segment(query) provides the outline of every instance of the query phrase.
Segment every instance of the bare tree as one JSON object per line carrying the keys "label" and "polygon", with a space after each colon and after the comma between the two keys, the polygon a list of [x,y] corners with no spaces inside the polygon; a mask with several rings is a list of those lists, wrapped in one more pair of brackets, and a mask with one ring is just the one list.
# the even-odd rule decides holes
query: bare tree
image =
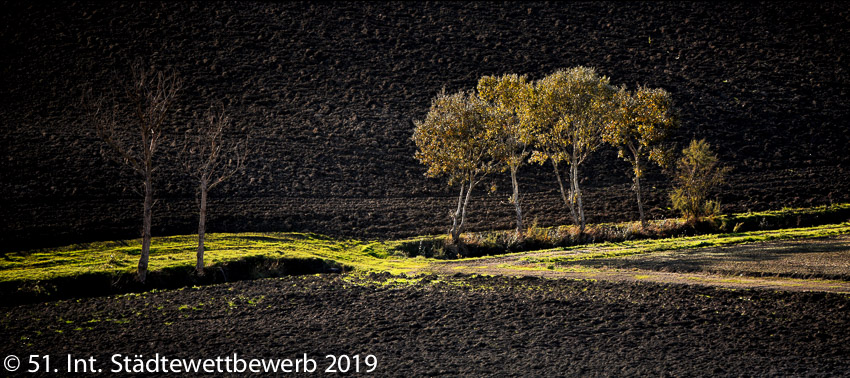
{"label": "bare tree", "polygon": [[199,275],[204,274],[205,228],[207,209],[207,200],[209,191],[244,168],[245,161],[247,154],[247,143],[234,141],[224,138],[225,131],[231,127],[231,119],[225,114],[223,105],[211,106],[203,117],[193,122],[185,137],[179,157],[183,170],[195,179],[198,185],[197,189],[199,212],[197,257],[196,270]]}
{"label": "bare tree", "polygon": [[93,125],[98,135],[108,147],[101,151],[109,158],[132,169],[140,179],[144,198],[142,241],[142,246],[137,273],[139,282],[145,283],[149,258],[151,239],[151,224],[153,201],[153,189],[152,180],[155,169],[153,157],[163,135],[163,126],[171,110],[182,87],[182,82],[173,70],[158,70],[145,66],[140,59],[131,66],[131,81],[122,84],[126,101],[119,101],[117,93],[107,97],[95,97],[89,89],[83,99],[83,105],[87,110],[87,122]]}

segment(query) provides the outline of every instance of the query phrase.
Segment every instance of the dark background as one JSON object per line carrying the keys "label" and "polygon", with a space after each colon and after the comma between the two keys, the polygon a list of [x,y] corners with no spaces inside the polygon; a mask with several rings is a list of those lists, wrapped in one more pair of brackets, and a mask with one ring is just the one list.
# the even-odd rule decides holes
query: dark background
{"label": "dark background", "polygon": [[[307,231],[347,237],[386,238],[445,231],[456,195],[442,181],[423,177],[425,169],[413,157],[412,120],[423,118],[435,93],[472,88],[483,74],[519,73],[537,79],[557,69],[579,65],[594,66],[615,84],[660,86],[671,92],[681,111],[682,125],[676,140],[681,148],[692,138],[706,138],[734,173],[719,197],[726,211],[745,211],[850,201],[850,160],[848,153],[848,3],[366,3],[349,4],[269,3],[4,3],[0,23],[0,128],[0,251],[79,241],[139,237],[142,200],[131,188],[133,175],[100,155],[101,143],[81,117],[80,98],[86,85],[103,94],[129,75],[129,64],[139,56],[160,67],[173,67],[186,83],[166,136],[175,142],[189,120],[215,101],[222,101],[239,127],[252,131],[253,152],[246,172],[212,191],[208,231]],[[591,222],[635,219],[637,215],[626,162],[617,159],[614,151],[605,147],[583,167],[587,219]],[[157,156],[162,167],[155,178],[154,235],[192,233],[197,225],[192,182],[173,168],[174,149],[167,143]],[[522,168],[519,176],[527,221],[545,225],[569,223],[568,213],[560,201],[550,166]],[[475,192],[469,215],[472,229],[510,228],[513,217],[506,175],[498,175],[496,193]],[[670,216],[667,177],[654,168],[645,185],[650,217]]]}

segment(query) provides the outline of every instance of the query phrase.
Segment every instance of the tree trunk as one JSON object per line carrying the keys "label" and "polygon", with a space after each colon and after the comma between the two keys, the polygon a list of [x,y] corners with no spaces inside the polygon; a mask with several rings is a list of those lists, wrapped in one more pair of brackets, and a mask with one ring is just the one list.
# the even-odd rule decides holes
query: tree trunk
{"label": "tree trunk", "polygon": [[514,204],[517,216],[517,233],[522,236],[523,233],[523,227],[522,214],[519,196],[519,192],[518,183],[516,177],[518,166],[512,166],[510,167],[513,190],[513,194],[510,201]]}
{"label": "tree trunk", "polygon": [[144,283],[146,279],[151,241],[151,229],[153,196],[152,191],[151,175],[149,171],[146,175],[144,184],[145,190],[143,221],[142,248],[137,272],[138,280],[142,283]]}
{"label": "tree trunk", "polygon": [[571,187],[571,197],[574,204],[577,215],[579,226],[579,234],[584,234],[586,222],[582,204],[582,197],[579,185],[579,175],[577,159],[572,158],[571,161],[570,173]]}
{"label": "tree trunk", "polygon": [[580,225],[579,224],[579,220],[575,208],[572,203],[568,198],[568,195],[566,191],[560,174],[558,165],[556,161],[552,160],[553,165],[555,172],[556,177],[558,182],[562,198],[565,204],[570,210],[573,221],[576,226]]}
{"label": "tree trunk", "polygon": [[646,227],[646,222],[645,215],[642,203],[641,194],[640,180],[640,176],[638,173],[640,169],[639,161],[636,158],[636,170],[634,178],[634,185],[639,212],[640,220],[642,227]]}
{"label": "tree trunk", "polygon": [[465,214],[467,206],[471,196],[471,194],[474,184],[473,182],[470,182],[466,194],[466,196],[464,200],[462,209],[461,214],[461,220],[458,229],[458,236],[463,232],[465,225]]}
{"label": "tree trunk", "polygon": [[465,186],[461,182],[460,189],[460,193],[458,199],[458,203],[457,208],[452,217],[452,226],[450,230],[450,234],[452,239],[452,243],[457,243],[459,237],[460,231],[460,223],[462,223],[462,220],[460,220],[463,206],[463,200],[464,196]]}
{"label": "tree trunk", "polygon": [[641,197],[640,178],[642,174],[642,169],[640,161],[640,153],[639,148],[635,148],[633,144],[630,143],[627,145],[632,154],[633,158],[634,178],[633,176],[634,188],[635,192],[639,211],[640,222],[642,227],[646,227],[646,220]]}
{"label": "tree trunk", "polygon": [[200,185],[199,221],[198,228],[198,240],[197,257],[196,270],[199,276],[204,274],[204,255],[205,225],[207,206],[207,191],[208,193],[207,183],[202,181]]}

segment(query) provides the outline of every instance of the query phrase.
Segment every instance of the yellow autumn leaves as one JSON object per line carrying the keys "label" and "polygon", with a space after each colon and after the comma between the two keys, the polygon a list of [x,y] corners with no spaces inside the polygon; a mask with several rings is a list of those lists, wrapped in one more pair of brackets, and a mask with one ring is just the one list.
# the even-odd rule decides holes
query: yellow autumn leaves
{"label": "yellow autumn leaves", "polygon": [[[581,207],[580,174],[578,168],[592,152],[605,142],[619,149],[622,156],[632,163],[637,180],[643,171],[642,160],[666,164],[664,143],[677,123],[670,95],[665,90],[640,87],[633,91],[611,85],[609,78],[598,74],[593,68],[579,66],[559,70],[537,81],[530,81],[523,75],[484,76],[479,80],[476,91],[463,91],[449,95],[441,93],[432,101],[431,108],[424,121],[416,121],[413,139],[417,147],[416,158],[428,167],[427,175],[432,177],[447,176],[450,185],[476,182],[495,170],[510,171],[513,185],[511,200],[517,211],[517,227],[521,230],[522,217],[519,202],[519,190],[516,177],[520,167],[527,162],[552,163],[560,184],[565,203],[571,210],[575,223],[584,226],[584,215]],[[559,165],[566,161],[570,183],[568,191],[560,180]]]}

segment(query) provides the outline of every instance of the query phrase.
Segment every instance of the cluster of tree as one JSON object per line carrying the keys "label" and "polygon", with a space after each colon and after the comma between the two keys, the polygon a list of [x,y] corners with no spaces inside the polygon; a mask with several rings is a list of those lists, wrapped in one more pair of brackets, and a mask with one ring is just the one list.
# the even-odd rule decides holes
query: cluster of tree
{"label": "cluster of tree", "polygon": [[[131,169],[137,177],[143,199],[142,247],[137,272],[139,281],[144,282],[147,274],[151,240],[151,228],[154,186],[154,173],[158,167],[158,161],[154,159],[155,153],[168,135],[169,118],[184,84],[173,70],[159,70],[147,66],[138,59],[131,67],[131,78],[118,84],[116,92],[95,96],[90,89],[83,98],[87,124],[93,127],[98,135],[106,144],[102,151],[105,156]],[[198,240],[196,272],[203,275],[204,242],[208,192],[220,183],[243,169],[247,152],[246,144],[224,138],[225,132],[233,124],[221,105],[213,106],[189,125],[183,139],[176,139],[174,145],[179,147],[178,166],[197,183],[197,191],[199,214]]]}
{"label": "cluster of tree", "polygon": [[[446,176],[449,184],[460,186],[457,208],[452,214],[451,238],[456,242],[464,229],[467,208],[473,189],[490,173],[509,171],[513,190],[510,199],[516,210],[517,232],[522,235],[523,220],[517,176],[519,169],[527,163],[551,163],[564,201],[581,233],[586,228],[580,185],[580,165],[604,143],[617,147],[622,158],[631,163],[636,197],[642,223],[646,222],[641,196],[640,180],[648,163],[667,166],[671,155],[665,144],[678,122],[669,93],[661,89],[639,87],[633,91],[611,85],[607,77],[598,75],[594,69],[580,66],[558,71],[533,83],[516,74],[482,77],[475,90],[437,94],[424,121],[415,121],[414,141],[417,147],[416,157],[429,168],[425,174],[432,177]],[[145,281],[150,253],[155,164],[154,155],[168,134],[166,125],[183,85],[175,71],[154,69],[137,60],[132,66],[132,78],[116,86],[124,91],[94,97],[90,89],[83,100],[88,122],[104,142],[104,155],[129,168],[136,174],[143,198],[142,247],[138,267],[138,280]],[[232,124],[222,105],[213,106],[189,125],[183,139],[178,138],[171,144],[179,147],[178,166],[197,183],[199,218],[196,272],[203,275],[205,227],[209,191],[244,168],[247,151],[246,144],[223,137]],[[717,160],[704,141],[693,142],[678,165],[677,188],[671,196],[675,206],[689,216],[699,216],[716,210],[716,203],[704,200],[708,190],[721,181],[726,171],[717,167]],[[565,165],[569,182],[566,189],[561,172]]]}
{"label": "cluster of tree", "polygon": [[[428,167],[426,175],[432,177],[447,176],[449,185],[460,185],[457,209],[452,214],[451,238],[456,241],[464,229],[466,209],[473,189],[486,175],[498,171],[510,171],[512,190],[510,201],[516,209],[516,231],[521,235],[523,227],[517,172],[526,163],[551,164],[564,202],[580,232],[584,232],[585,221],[580,184],[580,167],[595,150],[605,143],[619,150],[619,156],[631,164],[633,185],[642,225],[646,223],[640,183],[648,164],[653,163],[665,168],[670,164],[672,155],[667,142],[679,123],[670,93],[662,89],[641,87],[632,90],[612,85],[609,78],[598,74],[593,68],[579,66],[559,70],[537,81],[529,81],[526,77],[514,74],[481,77],[475,90],[447,94],[443,91],[434,98],[425,120],[416,120],[413,139],[417,147],[416,158]],[[674,198],[691,198],[688,193],[678,191]],[[565,167],[569,184],[565,187],[561,172]],[[722,175],[717,177],[711,178],[715,184]],[[715,172],[715,166],[706,171]]]}

